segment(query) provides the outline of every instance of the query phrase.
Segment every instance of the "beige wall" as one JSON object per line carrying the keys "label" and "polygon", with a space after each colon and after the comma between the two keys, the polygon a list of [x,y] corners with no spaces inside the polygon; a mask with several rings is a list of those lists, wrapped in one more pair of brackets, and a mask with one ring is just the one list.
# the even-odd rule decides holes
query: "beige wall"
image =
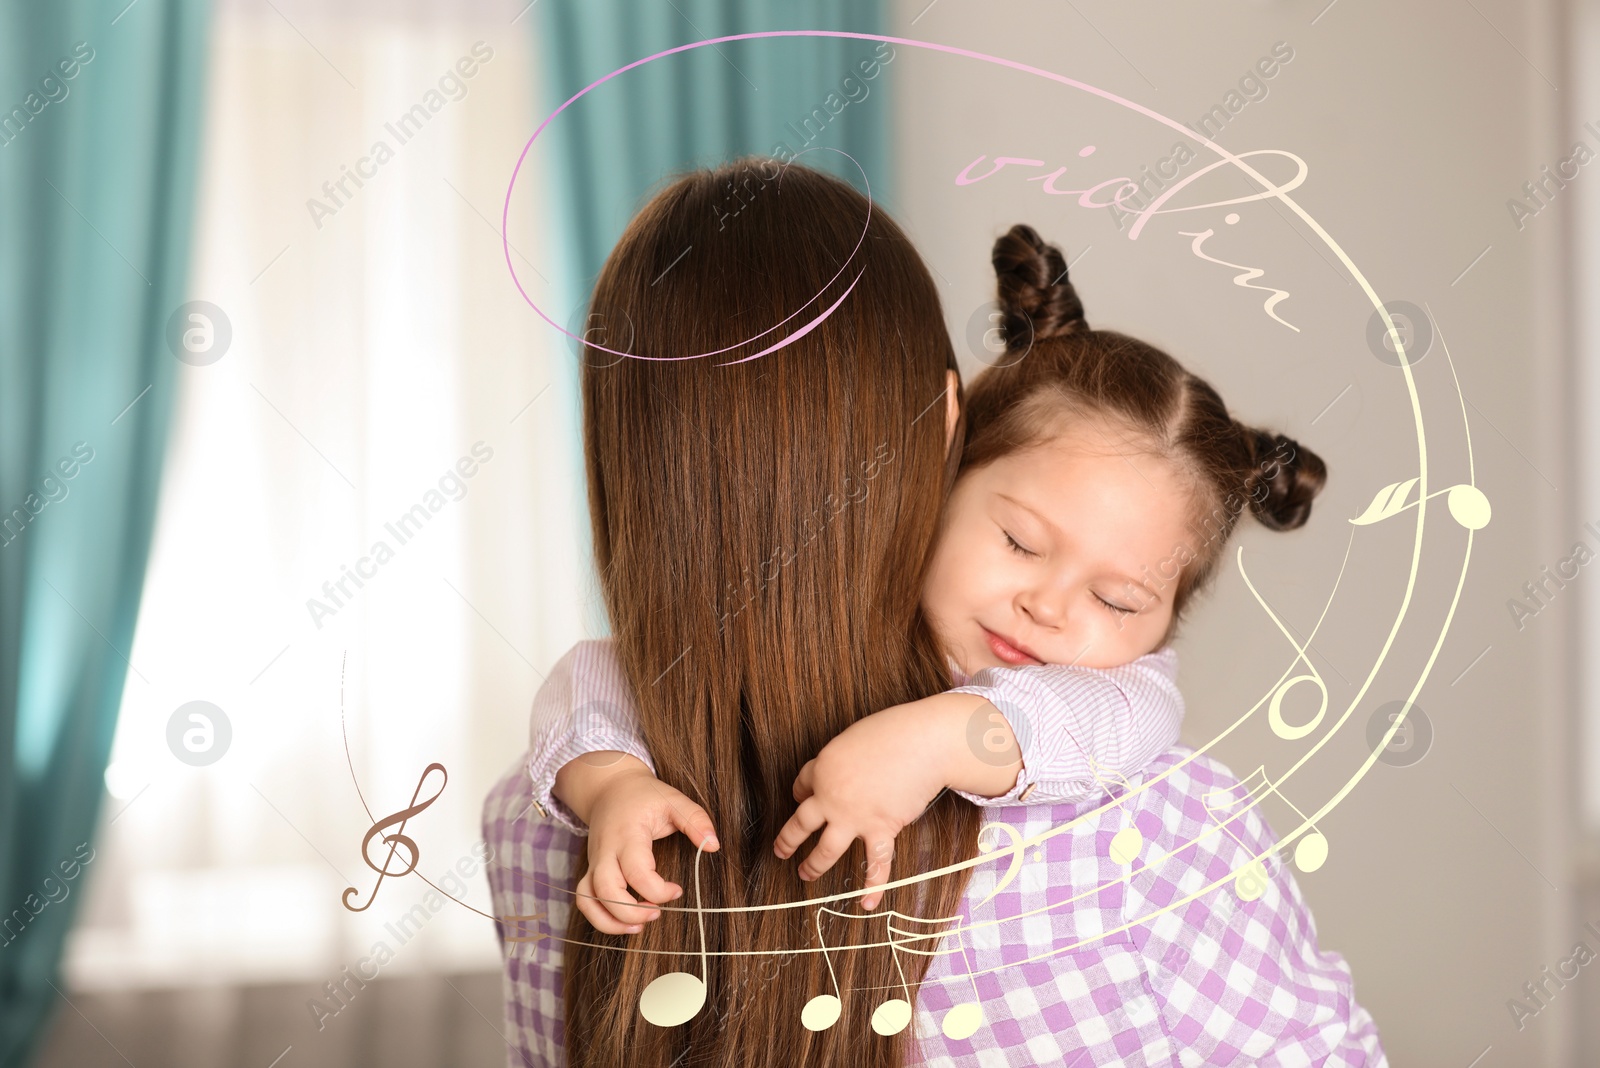
{"label": "beige wall", "polygon": [[[1478,483],[1494,504],[1493,522],[1475,538],[1458,608],[1417,702],[1436,732],[1431,751],[1413,767],[1378,764],[1319,825],[1333,846],[1325,868],[1298,878],[1314,909],[1323,945],[1346,956],[1396,1066],[1468,1064],[1541,1065],[1596,1063],[1571,1046],[1580,999],[1600,1001],[1600,968],[1587,969],[1519,1032],[1505,1003],[1544,968],[1567,958],[1600,904],[1575,905],[1576,719],[1565,650],[1579,596],[1568,591],[1518,632],[1505,602],[1585,535],[1578,479],[1566,440],[1573,424],[1560,271],[1579,193],[1600,181],[1598,162],[1518,232],[1504,203],[1581,136],[1599,150],[1570,87],[1553,5],[1339,2],[1316,19],[1325,3],[1124,4],[907,0],[896,5],[895,33],[1016,59],[1118,93],[1183,121],[1195,121],[1280,41],[1295,54],[1216,139],[1231,151],[1282,148],[1305,158],[1311,173],[1294,196],[1345,250],[1382,298],[1429,306],[1448,344],[1464,396]],[[1383,486],[1419,475],[1417,436],[1401,370],[1378,361],[1363,336],[1373,308],[1327,248],[1283,207],[1261,203],[1154,218],[1137,242],[1068,197],[1046,197],[1023,169],[957,188],[953,176],[980,154],[1028,157],[1069,166],[1059,184],[1077,189],[1164,157],[1178,136],[1146,118],[1060,85],[967,59],[902,47],[894,63],[899,117],[895,209],[940,276],[948,321],[962,350],[971,313],[992,296],[989,245],[1009,224],[1025,220],[1065,246],[1091,322],[1157,341],[1207,376],[1245,419],[1284,429],[1327,459],[1331,481],[1308,529],[1288,536],[1249,528],[1238,541],[1255,586],[1292,629],[1304,635],[1320,614],[1349,545],[1349,563],[1310,657],[1329,687],[1328,727],[1354,702],[1352,716],[1282,789],[1307,814],[1321,806],[1366,759],[1365,724],[1376,707],[1411,693],[1446,622],[1468,539],[1439,499],[1428,506],[1422,556],[1407,616],[1381,668],[1357,701],[1399,610],[1410,570],[1416,511],[1360,530],[1349,525]],[[1269,689],[1295,656],[1231,565],[1180,640],[1190,744],[1208,742]],[[1414,367],[1434,491],[1469,479],[1461,406],[1439,341]],[[1214,749],[1237,773],[1283,774],[1311,745],[1277,739],[1256,715]],[[1262,282],[1291,291],[1276,309],[1299,333],[1265,317],[1260,294],[1231,285],[1232,271],[1196,260],[1180,232],[1212,229],[1211,256],[1266,269]],[[1313,712],[1305,686],[1287,700],[1290,720]],[[1286,805],[1267,806],[1280,833],[1299,825]],[[967,377],[982,364],[964,350]],[[1244,192],[1239,178],[1212,187]]]}

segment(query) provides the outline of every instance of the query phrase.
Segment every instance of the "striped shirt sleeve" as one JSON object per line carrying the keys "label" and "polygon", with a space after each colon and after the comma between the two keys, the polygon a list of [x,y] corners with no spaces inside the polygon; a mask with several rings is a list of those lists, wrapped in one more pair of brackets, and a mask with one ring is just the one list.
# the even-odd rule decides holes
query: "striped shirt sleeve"
{"label": "striped shirt sleeve", "polygon": [[[1176,743],[1185,705],[1176,685],[1177,655],[1169,646],[1127,664],[1106,670],[1059,665],[985,669],[952,692],[973,694],[992,703],[1006,718],[1022,750],[1023,765],[1011,790],[994,798],[955,790],[979,806],[1076,802],[1101,793],[1100,779],[1116,783],[1118,774],[1133,774]],[[609,638],[580,642],[557,663],[534,699],[527,767],[537,811],[582,836],[588,829],[552,792],[556,773],[567,763],[593,751],[628,752],[655,770],[638,730],[635,707]]]}
{"label": "striped shirt sleeve", "polygon": [[616,660],[610,639],[581,641],[556,663],[535,697],[530,723],[530,751],[526,767],[532,783],[533,803],[540,814],[585,837],[588,827],[552,793],[556,773],[567,763],[591,752],[616,750],[637,757],[654,771],[654,765],[640,735],[630,690]]}
{"label": "striped shirt sleeve", "polygon": [[1103,785],[1120,784],[1119,775],[1133,775],[1177,742],[1185,705],[1176,684],[1177,654],[1169,645],[1123,666],[1107,669],[1053,665],[982,669],[967,684],[950,691],[984,698],[1005,716],[1021,748],[1023,764],[1012,790],[994,798],[962,791],[954,791],[981,806],[1077,802],[1101,794]]}

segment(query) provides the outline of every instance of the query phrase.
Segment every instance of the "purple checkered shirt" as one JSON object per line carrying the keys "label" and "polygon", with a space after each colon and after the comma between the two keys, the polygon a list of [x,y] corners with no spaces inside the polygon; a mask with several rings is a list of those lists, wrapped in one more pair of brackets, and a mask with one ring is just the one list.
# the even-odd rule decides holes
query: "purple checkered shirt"
{"label": "purple checkered shirt", "polygon": [[[1238,896],[1235,876],[1277,843],[1255,804],[1235,803],[1213,818],[1203,799],[1220,796],[1247,802],[1238,780],[1220,763],[1177,746],[1159,755],[1110,793],[1124,802],[1108,806],[1105,796],[1076,803],[985,807],[983,841],[1003,848],[973,870],[955,934],[921,944],[936,954],[917,993],[914,1023],[920,1064],[948,1068],[1056,1064],[1080,1068],[1114,1065],[1386,1066],[1375,1023],[1354,999],[1349,968],[1338,955],[1318,950],[1313,919],[1288,866],[1268,855],[1260,880],[1244,879],[1250,901]],[[564,1066],[561,939],[565,936],[582,839],[563,820],[539,818],[526,756],[492,788],[484,809],[484,836],[496,852],[490,878],[496,916],[538,918],[501,923],[510,1066]],[[1062,829],[1027,852],[1017,877],[987,901],[1009,864],[1009,836],[998,824],[1010,825],[1022,840]],[[946,1038],[941,1024],[948,1009],[977,1000],[984,1021],[969,1039]],[[1127,827],[1137,827],[1143,842],[1131,866],[1112,859],[1112,838]],[[788,991],[798,1012],[814,991]],[[834,1023],[871,1033],[866,1019]],[[692,967],[693,947],[686,947],[684,967]]]}

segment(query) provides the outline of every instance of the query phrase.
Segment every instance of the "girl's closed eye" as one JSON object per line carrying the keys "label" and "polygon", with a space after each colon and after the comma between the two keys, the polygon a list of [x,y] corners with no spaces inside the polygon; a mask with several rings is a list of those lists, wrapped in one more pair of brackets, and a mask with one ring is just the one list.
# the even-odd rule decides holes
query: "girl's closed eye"
{"label": "girl's closed eye", "polygon": [[1001,530],[1009,547],[1015,552],[1022,556],[1031,557],[1037,555],[1032,551],[1022,545],[1007,531]]}
{"label": "girl's closed eye", "polygon": [[1133,614],[1136,610],[1109,601],[1095,593],[1096,600],[1113,612],[1119,615],[1124,615]]}

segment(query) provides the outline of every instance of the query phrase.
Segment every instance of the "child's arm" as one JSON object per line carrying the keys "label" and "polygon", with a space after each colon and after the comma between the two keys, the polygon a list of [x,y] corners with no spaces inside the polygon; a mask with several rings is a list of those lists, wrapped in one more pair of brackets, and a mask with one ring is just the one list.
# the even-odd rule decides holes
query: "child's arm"
{"label": "child's arm", "polygon": [[[581,837],[588,834],[586,803],[583,812],[568,805],[565,789],[558,794],[558,774],[567,764],[587,758],[576,772],[579,779],[584,769],[602,770],[627,754],[653,773],[653,762],[638,732],[633,700],[609,639],[581,641],[557,662],[534,698],[527,769],[533,786],[533,803],[542,816],[553,819]],[[575,775],[561,777],[566,786]]]}
{"label": "child's arm", "polygon": [[[985,703],[969,713],[967,778],[978,785],[951,781],[950,789],[979,805],[1077,802],[1101,793],[1103,783],[1116,783],[1119,776],[1131,775],[1177,743],[1185,704],[1176,683],[1177,655],[1169,646],[1112,669],[1097,669],[1058,665],[980,670],[971,683],[948,692],[980,698]],[[996,780],[979,777],[977,763],[1015,767],[1005,756],[1012,741],[1020,746],[1022,767],[1001,792],[987,789]]]}
{"label": "child's arm", "polygon": [[[1176,742],[1184,705],[1175,684],[1176,654],[1167,648],[1116,669],[1091,669],[1049,665],[1020,669],[990,669],[979,673],[972,685],[887,709],[862,719],[832,740],[797,776],[794,793],[801,806],[781,830],[774,845],[777,856],[789,857],[814,831],[827,828],[800,867],[800,878],[810,880],[830,868],[858,836],[867,845],[868,863],[863,885],[871,888],[887,881],[894,836],[946,787],[981,805],[1075,801],[1092,795],[1118,774],[1135,772]],[[861,907],[873,909],[881,895],[865,894]]]}
{"label": "child's arm", "polygon": [[[662,904],[681,895],[682,888],[661,878],[654,867],[653,841],[679,831],[711,852],[719,848],[708,813],[681,792],[656,779],[650,757],[638,733],[631,696],[609,641],[580,642],[558,662],[535,698],[527,768],[533,783],[533,805],[577,834],[588,836],[588,870],[576,886],[576,904],[597,930],[613,934],[634,932],[660,912],[647,903]],[[648,901],[640,906],[628,887]]]}

